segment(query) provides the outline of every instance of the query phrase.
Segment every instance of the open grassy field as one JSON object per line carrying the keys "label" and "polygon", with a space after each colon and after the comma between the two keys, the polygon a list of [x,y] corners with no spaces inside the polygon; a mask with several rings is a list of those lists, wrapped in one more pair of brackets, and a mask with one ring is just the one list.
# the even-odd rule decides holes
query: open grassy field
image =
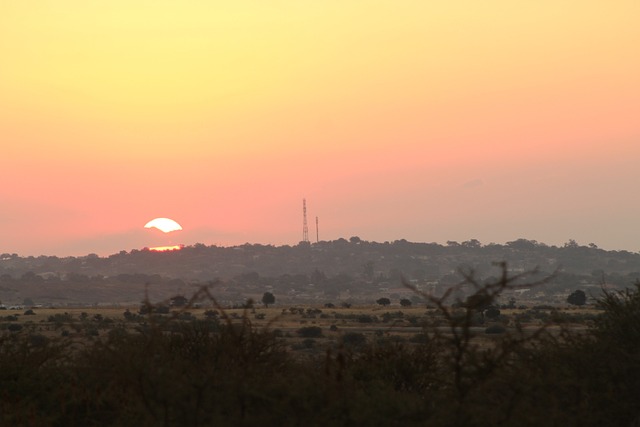
{"label": "open grassy field", "polygon": [[[347,341],[362,345],[386,341],[412,343],[424,343],[426,330],[444,335],[452,335],[451,327],[435,311],[424,306],[394,307],[375,305],[344,307],[321,307],[310,305],[301,305],[285,307],[274,305],[269,307],[257,306],[250,308],[190,307],[171,308],[166,314],[139,315],[140,306],[120,307],[40,308],[0,311],[0,330],[18,332],[38,333],[50,338],[58,336],[70,336],[80,339],[98,339],[114,330],[138,331],[150,324],[169,322],[213,321],[219,324],[245,324],[256,330],[273,333],[289,350],[303,354],[319,354],[330,348],[338,348]],[[491,319],[481,314],[475,315],[468,327],[478,343],[488,344],[498,335],[518,330],[533,333],[543,326],[551,331],[555,329],[584,331],[598,312],[593,308],[561,308],[554,310],[536,310],[516,309],[502,310],[499,316]]]}

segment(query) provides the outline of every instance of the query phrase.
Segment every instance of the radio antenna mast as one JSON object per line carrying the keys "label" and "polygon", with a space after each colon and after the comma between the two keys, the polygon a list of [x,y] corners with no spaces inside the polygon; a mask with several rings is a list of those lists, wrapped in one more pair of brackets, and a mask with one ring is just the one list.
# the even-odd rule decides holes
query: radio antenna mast
{"label": "radio antenna mast", "polygon": [[306,199],[303,199],[303,237],[302,241],[307,243],[309,242],[308,235],[307,212],[306,205]]}

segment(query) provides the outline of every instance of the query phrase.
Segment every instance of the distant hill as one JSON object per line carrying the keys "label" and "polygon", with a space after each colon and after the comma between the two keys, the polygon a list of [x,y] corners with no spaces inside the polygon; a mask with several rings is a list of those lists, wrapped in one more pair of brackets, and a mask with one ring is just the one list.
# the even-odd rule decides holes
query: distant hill
{"label": "distant hill", "polygon": [[353,236],[350,240],[341,239],[310,244],[301,243],[294,246],[279,246],[252,244],[228,247],[208,246],[201,244],[185,247],[180,251],[158,252],[147,250],[124,251],[105,257],[94,255],[58,258],[54,256],[24,257],[5,253],[0,256],[0,275],[7,274],[15,278],[29,272],[37,274],[74,274],[111,276],[126,273],[158,274],[169,277],[190,280],[228,279],[238,275],[253,272],[268,276],[287,274],[310,274],[317,269],[328,275],[344,274],[355,275],[365,274],[365,266],[376,275],[398,271],[407,277],[420,279],[426,277],[434,279],[454,271],[461,266],[469,266],[481,271],[497,261],[505,261],[512,269],[519,270],[537,267],[545,271],[561,270],[568,273],[599,276],[603,274],[624,275],[640,271],[640,254],[626,251],[606,251],[593,246],[581,246],[572,242],[559,247],[522,239],[504,244],[483,245],[475,240],[460,243],[450,242],[446,245],[434,243],[418,243],[401,240],[381,243],[365,241]]}
{"label": "distant hill", "polygon": [[[251,282],[261,282],[256,278],[281,278],[287,276],[293,284],[321,282],[333,278],[340,278],[339,283],[369,283],[381,286],[398,286],[401,276],[414,283],[453,283],[460,279],[455,273],[461,268],[474,271],[478,278],[486,277],[495,272],[491,264],[505,261],[512,272],[522,272],[537,268],[544,273],[558,272],[553,286],[561,289],[575,287],[581,284],[603,284],[625,287],[640,279],[640,254],[627,251],[609,251],[600,249],[593,245],[581,246],[572,241],[560,247],[547,245],[531,240],[519,239],[502,245],[494,244],[484,245],[475,240],[460,243],[450,242],[445,245],[434,243],[418,243],[401,240],[381,243],[365,241],[353,236],[350,240],[344,239],[281,246],[251,244],[229,247],[208,246],[199,244],[168,252],[156,252],[145,249],[125,251],[105,257],[94,255],[61,258],[53,256],[25,257],[5,253],[0,256],[0,298],[7,298],[7,293],[30,286],[59,283],[78,284],[77,292],[82,293],[82,284],[106,285],[134,283],[139,287],[145,283],[157,283],[170,284],[168,289],[180,289],[179,283],[206,283],[213,280],[232,281],[240,285]],[[52,288],[46,286],[49,295]]]}

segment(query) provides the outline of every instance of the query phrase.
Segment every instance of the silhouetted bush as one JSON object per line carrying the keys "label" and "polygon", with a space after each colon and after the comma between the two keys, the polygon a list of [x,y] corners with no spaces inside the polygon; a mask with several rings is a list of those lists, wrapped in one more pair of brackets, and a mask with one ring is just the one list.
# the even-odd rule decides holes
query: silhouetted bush
{"label": "silhouetted bush", "polygon": [[303,347],[308,349],[311,348],[315,347],[316,343],[315,339],[311,338],[307,338],[302,341],[302,343]]}
{"label": "silhouetted bush", "polygon": [[388,322],[392,320],[402,319],[404,318],[404,314],[401,310],[396,312],[386,312],[381,315],[383,323],[384,322]]}
{"label": "silhouetted bush", "polygon": [[305,338],[314,338],[321,337],[322,335],[322,330],[320,327],[314,326],[307,326],[309,327],[304,327],[297,330],[298,335]]}
{"label": "silhouetted bush", "polygon": [[22,324],[12,323],[7,326],[8,331],[15,332],[22,330],[23,328]]}
{"label": "silhouetted bush", "polygon": [[506,332],[506,328],[502,325],[491,325],[485,329],[485,333],[488,334],[502,334]]}
{"label": "silhouetted bush", "polygon": [[422,344],[427,343],[429,339],[428,335],[421,333],[422,334],[417,334],[410,338],[408,342]]}
{"label": "silhouetted bush", "polygon": [[357,316],[357,321],[360,323],[372,323],[376,321],[378,319],[374,316],[368,315],[363,315],[365,314]]}
{"label": "silhouetted bush", "polygon": [[352,347],[359,347],[365,345],[367,342],[366,336],[364,334],[355,332],[347,332],[342,337],[342,342],[345,346]]}
{"label": "silhouetted bush", "polygon": [[385,297],[383,297],[376,300],[377,305],[378,304],[384,306],[390,305],[391,303],[390,299]]}

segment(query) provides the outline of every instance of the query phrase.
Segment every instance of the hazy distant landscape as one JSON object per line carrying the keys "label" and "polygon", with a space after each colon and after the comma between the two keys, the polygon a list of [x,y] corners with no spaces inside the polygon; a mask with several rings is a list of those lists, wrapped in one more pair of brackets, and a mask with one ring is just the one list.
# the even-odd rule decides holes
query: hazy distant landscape
{"label": "hazy distant landscape", "polygon": [[175,251],[159,252],[144,250],[123,251],[109,256],[57,257],[53,256],[23,257],[7,253],[0,255],[0,301],[10,305],[17,305],[29,300],[36,304],[60,306],[89,305],[138,304],[144,299],[146,291],[151,300],[158,301],[178,295],[188,295],[204,284],[216,283],[213,291],[224,305],[233,306],[269,290],[288,303],[318,303],[347,301],[360,304],[370,304],[378,298],[393,296],[396,300],[411,293],[401,285],[404,280],[420,289],[438,295],[461,280],[460,271],[472,271],[482,281],[495,275],[493,263],[505,261],[510,271],[516,273],[538,269],[540,275],[553,275],[552,279],[542,286],[519,293],[519,299],[539,303],[564,304],[568,293],[581,289],[594,296],[599,295],[602,289],[624,289],[640,278],[640,254],[626,251],[605,251],[593,245],[583,246],[571,241],[560,247],[523,239],[506,243],[485,245],[476,240],[449,243],[445,245],[430,243],[415,243],[402,240],[391,242],[370,242],[353,237],[332,241],[284,246],[252,244],[230,247],[209,246],[198,244]]}

